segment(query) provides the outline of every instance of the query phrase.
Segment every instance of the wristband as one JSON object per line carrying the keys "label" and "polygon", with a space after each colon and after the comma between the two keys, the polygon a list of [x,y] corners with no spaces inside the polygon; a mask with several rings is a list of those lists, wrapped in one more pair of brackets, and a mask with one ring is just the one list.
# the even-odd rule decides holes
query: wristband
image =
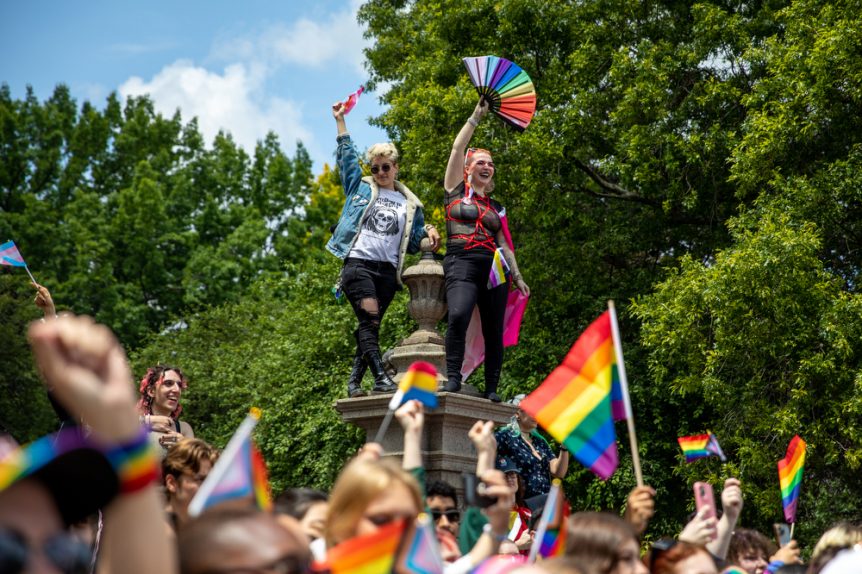
{"label": "wristband", "polygon": [[471,117],[468,118],[467,122],[474,126],[474,127],[478,127],[479,123],[478,120],[477,120],[471,116]]}
{"label": "wristband", "polygon": [[483,527],[483,533],[487,534],[492,537],[495,541],[500,542],[508,540],[507,534],[498,534],[493,532],[492,526],[487,522]]}
{"label": "wristband", "polygon": [[157,458],[154,450],[148,438],[148,433],[146,429],[142,429],[130,443],[115,446],[107,450],[105,454],[117,476],[119,484],[119,493],[124,494],[134,493],[146,487],[157,479],[159,474],[157,464]]}

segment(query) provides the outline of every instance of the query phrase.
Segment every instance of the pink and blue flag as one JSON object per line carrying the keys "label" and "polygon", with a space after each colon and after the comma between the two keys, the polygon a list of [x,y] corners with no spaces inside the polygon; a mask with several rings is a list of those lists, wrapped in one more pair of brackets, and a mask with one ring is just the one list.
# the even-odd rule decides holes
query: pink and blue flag
{"label": "pink and blue flag", "polygon": [[13,240],[0,245],[0,264],[17,267],[27,267],[25,262]]}
{"label": "pink and blue flag", "polygon": [[418,574],[444,574],[444,563],[437,538],[434,525],[427,514],[423,513],[418,516],[413,538],[406,553],[406,566],[410,572]]}
{"label": "pink and blue flag", "polygon": [[252,441],[251,434],[258,421],[260,414],[259,410],[254,409],[241,424],[230,440],[216,463],[189,505],[188,511],[191,516],[197,516],[206,509],[226,501],[247,498],[262,510],[270,510],[272,506],[270,490],[264,460]]}

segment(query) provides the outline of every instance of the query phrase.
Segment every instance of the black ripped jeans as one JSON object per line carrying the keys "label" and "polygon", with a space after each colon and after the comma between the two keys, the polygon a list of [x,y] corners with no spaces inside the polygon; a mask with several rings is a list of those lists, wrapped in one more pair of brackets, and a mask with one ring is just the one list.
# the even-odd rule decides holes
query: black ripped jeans
{"label": "black ripped jeans", "polygon": [[[379,351],[378,339],[380,323],[398,288],[395,266],[388,262],[367,260],[355,258],[346,258],[341,275],[341,286],[358,319],[358,326],[354,333],[357,343],[357,353],[363,356],[370,351]],[[363,305],[363,300],[374,299],[377,305],[377,313],[369,312]]]}
{"label": "black ripped jeans", "polygon": [[449,381],[461,381],[461,370],[464,358],[466,333],[471,319],[474,307],[478,305],[485,345],[485,374],[486,392],[496,392],[500,377],[503,355],[503,330],[505,311],[508,298],[508,282],[492,289],[487,287],[494,252],[482,247],[447,254],[444,260],[444,266],[448,311],[448,328],[445,341],[446,351],[447,377]]}

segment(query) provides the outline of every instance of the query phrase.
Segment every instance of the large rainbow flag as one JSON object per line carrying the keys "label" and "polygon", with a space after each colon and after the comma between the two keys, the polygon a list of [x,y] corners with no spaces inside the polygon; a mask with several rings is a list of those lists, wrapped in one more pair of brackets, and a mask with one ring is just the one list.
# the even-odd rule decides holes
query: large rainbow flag
{"label": "large rainbow flag", "polygon": [[710,430],[707,434],[687,436],[678,438],[678,442],[683,452],[687,462],[692,462],[701,458],[712,456],[718,456],[722,462],[726,462],[726,458],[714,434]]}
{"label": "large rainbow flag", "polygon": [[618,371],[610,311],[606,311],[584,331],[559,366],[548,376],[542,384],[522,401],[519,406],[530,415],[559,442],[564,444],[579,461],[605,481],[612,475],[618,464],[618,459],[614,421],[632,417],[624,397]]}
{"label": "large rainbow flag", "polygon": [[271,510],[272,503],[265,462],[253,442],[251,434],[259,419],[261,412],[257,409],[252,409],[230,440],[221,455],[189,505],[188,511],[191,516],[196,516],[208,508],[225,501],[246,498],[250,499],[261,510]]}
{"label": "large rainbow flag", "polygon": [[327,552],[327,561],[331,574],[387,574],[392,572],[403,535],[407,524],[407,520],[397,520],[383,526],[372,533],[364,536],[352,538],[337,545]]}
{"label": "large rainbow flag", "polygon": [[395,410],[406,401],[417,400],[430,408],[436,408],[438,403],[436,394],[437,388],[437,370],[432,364],[422,361],[416,361],[409,367],[407,372],[400,382],[398,389],[390,401],[388,409]]}
{"label": "large rainbow flag", "polygon": [[530,549],[529,562],[534,562],[536,557],[551,558],[564,555],[565,551],[566,526],[565,522],[566,514],[566,502],[561,486],[561,479],[554,479],[545,504],[544,509],[537,528],[535,537]]}
{"label": "large rainbow flag", "polygon": [[791,523],[796,523],[796,513],[800,491],[807,444],[799,435],[795,435],[788,446],[785,458],[777,462],[784,513],[786,522]]}

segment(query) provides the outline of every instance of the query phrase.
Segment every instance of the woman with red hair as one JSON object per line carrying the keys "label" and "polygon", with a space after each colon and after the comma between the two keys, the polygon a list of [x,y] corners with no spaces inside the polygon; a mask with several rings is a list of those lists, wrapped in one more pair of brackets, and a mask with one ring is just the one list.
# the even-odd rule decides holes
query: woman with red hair
{"label": "woman with red hair", "polygon": [[151,437],[156,440],[163,450],[173,446],[182,438],[194,438],[193,430],[189,424],[178,419],[183,407],[179,403],[182,392],[188,387],[187,379],[178,368],[162,365],[158,365],[148,369],[146,375],[141,379],[139,388],[140,396],[137,406],[141,422],[150,428]]}
{"label": "woman with red hair", "polygon": [[457,392],[461,389],[462,367],[464,360],[466,335],[474,307],[478,306],[485,346],[485,387],[484,396],[494,402],[501,402],[497,390],[502,366],[504,317],[508,296],[508,281],[495,286],[488,283],[495,254],[499,247],[511,271],[511,283],[525,295],[529,295],[529,289],[519,272],[514,253],[505,236],[504,225],[505,210],[500,203],[490,198],[494,185],[495,165],[489,150],[466,148],[475,129],[488,110],[488,103],[482,98],[454,140],[444,180],[447,233],[447,251],[444,261],[444,267],[448,308],[448,327],[446,338],[447,383],[446,391]]}

